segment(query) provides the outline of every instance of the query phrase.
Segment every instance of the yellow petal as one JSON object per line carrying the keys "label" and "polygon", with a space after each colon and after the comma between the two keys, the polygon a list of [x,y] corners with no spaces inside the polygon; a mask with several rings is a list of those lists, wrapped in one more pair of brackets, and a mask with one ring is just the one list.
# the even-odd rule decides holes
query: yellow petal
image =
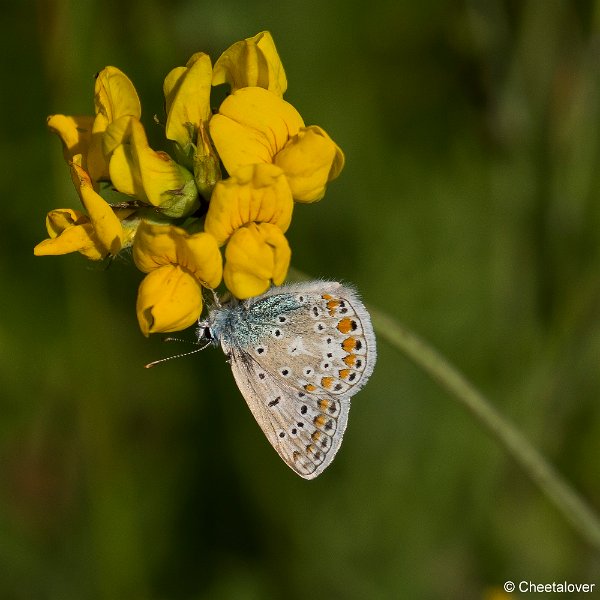
{"label": "yellow petal", "polygon": [[185,150],[189,144],[196,143],[200,123],[207,122],[211,118],[210,98],[212,71],[211,59],[207,54],[200,52],[192,56],[185,67],[176,68],[168,74],[163,87],[164,88],[167,115],[166,138],[177,142]]}
{"label": "yellow petal", "polygon": [[222,257],[215,239],[209,234],[205,232],[199,232],[199,233],[188,235],[185,246],[185,253],[182,252],[180,256],[180,264],[188,269],[193,273],[197,280],[211,289],[215,289],[220,283],[222,279],[223,265]]}
{"label": "yellow petal", "polygon": [[142,272],[150,272],[165,265],[179,265],[194,276],[199,283],[204,283],[209,287],[215,289],[219,284],[222,277],[222,258],[215,240],[210,234],[203,232],[189,234],[183,229],[170,225],[161,225],[148,223],[143,221],[138,227],[133,247],[133,257],[136,265]]}
{"label": "yellow petal", "polygon": [[103,154],[103,135],[106,129],[111,123],[124,116],[132,116],[138,119],[141,117],[141,106],[134,86],[127,76],[116,67],[108,66],[98,73],[95,84],[95,106],[96,116],[92,129],[92,138],[89,151],[88,168],[92,181],[109,180],[107,157]]}
{"label": "yellow petal", "polygon": [[86,157],[90,146],[92,135],[92,127],[94,120],[94,116],[69,116],[57,114],[49,116],[47,120],[47,125],[50,130],[59,136],[63,144],[63,150],[65,158],[68,162],[75,154],[81,154]]}
{"label": "yellow petal", "polygon": [[139,119],[141,116],[141,106],[137,93],[133,84],[129,78],[121,71],[117,68],[112,66],[107,66],[97,74],[95,85],[95,100],[96,114],[100,114],[104,115],[109,123],[124,115],[128,115],[133,116]]}
{"label": "yellow petal", "polygon": [[149,203],[162,209],[162,213],[169,216],[178,217],[190,214],[196,210],[199,204],[197,200],[198,194],[191,174],[172,159],[166,152],[155,151],[149,147],[144,128],[138,120],[132,120],[132,136],[131,140],[134,160],[137,164],[145,195]]}
{"label": "yellow petal", "polygon": [[343,153],[323,129],[317,126],[310,126],[300,130],[275,157],[275,164],[282,168],[288,180],[294,199],[299,202],[308,203],[319,200],[324,196],[326,184],[337,176],[343,167],[344,161]]}
{"label": "yellow petal", "polygon": [[304,123],[300,115],[293,106],[275,94],[259,87],[246,87],[238,90],[226,98],[219,108],[219,113],[213,116],[209,124],[211,136],[216,149],[229,175],[241,166],[263,162],[272,162],[273,157],[282,149],[291,137],[297,134]]}
{"label": "yellow petal", "polygon": [[162,266],[172,264],[177,264],[178,260],[177,253],[177,237],[188,235],[185,231],[170,225],[164,225],[152,224],[146,221],[142,221],[139,226],[136,235],[133,248],[133,258],[137,268],[143,272],[148,273]]}
{"label": "yellow petal", "polygon": [[277,226],[283,232],[287,231],[291,221],[293,206],[292,195],[287,181],[281,169],[271,164],[255,164],[239,168],[231,177],[218,183],[214,189],[205,222],[205,230],[213,235],[219,245],[225,243],[235,230],[246,224],[253,222],[266,222]]}
{"label": "yellow petal", "polygon": [[110,181],[110,177],[107,157],[103,153],[103,140],[106,129],[110,123],[104,114],[96,114],[92,128],[92,133],[87,160],[87,169],[93,182],[104,181]]}
{"label": "yellow petal", "polygon": [[74,252],[79,252],[91,260],[100,260],[106,256],[106,252],[101,246],[95,233],[92,224],[88,222],[80,225],[73,225],[67,227],[57,235],[41,242],[34,248],[34,255],[38,256],[57,255],[62,255]]}
{"label": "yellow petal", "polygon": [[230,84],[232,91],[245,87],[260,87],[268,90],[280,96],[284,94],[287,88],[287,79],[272,37],[268,31],[263,31],[255,36],[236,43],[226,50],[215,63],[212,82],[215,86],[224,83]]}
{"label": "yellow petal", "polygon": [[71,176],[83,204],[86,209],[98,240],[107,254],[116,255],[122,247],[123,232],[120,221],[112,209],[106,202],[94,189],[90,178],[86,171],[81,167],[81,156],[76,154],[71,165]]}
{"label": "yellow petal", "polygon": [[[163,92],[165,99],[165,111],[167,114],[170,112],[172,103],[175,97],[175,93],[180,82],[187,73],[189,69],[188,66],[180,66],[174,68],[168,73],[163,82]],[[196,55],[195,53],[188,62],[188,65]],[[204,53],[196,53],[200,55]]]}
{"label": "yellow petal", "polygon": [[135,121],[139,123],[139,120],[129,115],[123,115],[109,124],[106,128],[102,137],[102,151],[104,156],[110,158],[115,150],[120,146],[124,144],[129,143],[132,135],[132,122]]}
{"label": "yellow petal", "polygon": [[102,155],[110,158],[109,165],[109,171],[110,179],[115,188],[121,193],[135,197],[142,201],[146,201],[139,170],[135,162],[131,139],[133,118],[129,116],[123,116],[116,120],[107,127],[102,139]]}
{"label": "yellow petal", "polygon": [[89,217],[80,211],[66,208],[68,209],[56,209],[49,212],[46,218],[46,226],[48,233],[51,238],[54,238],[61,234],[66,228],[75,225],[81,225],[90,222]]}
{"label": "yellow petal", "polygon": [[201,288],[197,281],[188,272],[176,265],[165,265],[151,272],[144,278],[139,287],[136,308],[138,321],[143,334],[148,337],[150,333],[179,331],[188,327],[196,322],[201,313],[203,304]]}
{"label": "yellow petal", "polygon": [[231,238],[226,248],[225,257],[224,281],[227,287],[237,298],[244,299],[258,295],[264,292],[269,288],[271,281],[276,285],[280,285],[285,280],[291,257],[291,251],[288,243],[284,235],[278,227],[267,223],[259,224],[252,223],[237,230]]}

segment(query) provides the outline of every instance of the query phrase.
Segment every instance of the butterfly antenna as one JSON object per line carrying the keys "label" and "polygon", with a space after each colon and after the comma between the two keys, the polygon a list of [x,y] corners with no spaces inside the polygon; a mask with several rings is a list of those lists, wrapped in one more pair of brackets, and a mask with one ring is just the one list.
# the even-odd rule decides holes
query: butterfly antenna
{"label": "butterfly antenna", "polygon": [[179,358],[191,355],[200,352],[208,347],[212,342],[207,342],[206,344],[194,350],[184,353],[179,354],[161,359],[154,361],[145,365],[145,368],[152,368],[158,364],[163,363],[170,360]]}

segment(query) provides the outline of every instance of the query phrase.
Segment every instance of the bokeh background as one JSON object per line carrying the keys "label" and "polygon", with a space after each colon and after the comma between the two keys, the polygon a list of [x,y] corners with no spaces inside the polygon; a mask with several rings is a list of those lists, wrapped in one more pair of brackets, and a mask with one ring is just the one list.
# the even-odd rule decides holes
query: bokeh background
{"label": "bokeh background", "polygon": [[600,582],[600,559],[479,424],[402,355],[380,340],[378,364],[370,383],[355,399],[344,444],[331,469],[312,483],[297,478],[270,448],[238,392],[221,352],[209,351],[146,371],[144,363],[188,348],[141,336],[133,309],[140,275],[126,257],[105,268],[77,256],[33,258],[32,247],[45,236],[44,214],[52,208],[78,205],[57,138],[44,129],[48,113],[91,114],[94,73],[108,64],[118,66],[132,78],[142,99],[144,123],[157,148],[162,135],[152,116],[162,114],[162,80],[168,71],[201,49],[216,57],[233,42],[268,28],[272,32],[290,80],[287,96],[308,122],[323,126],[346,152],[347,167],[319,205],[298,206],[290,233],[295,266],[313,275],[355,282],[366,299],[428,339],[482,389],[596,508],[600,508],[600,2],[584,0],[334,0],[274,1],[222,0],[38,0],[3,4],[1,25],[0,254],[0,598],[12,600],[347,598],[489,598],[499,594],[504,580]]}

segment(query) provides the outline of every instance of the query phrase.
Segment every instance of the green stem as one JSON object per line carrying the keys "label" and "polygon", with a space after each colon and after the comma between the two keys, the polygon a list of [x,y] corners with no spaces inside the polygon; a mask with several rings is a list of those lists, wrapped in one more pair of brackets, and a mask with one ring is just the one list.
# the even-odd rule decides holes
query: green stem
{"label": "green stem", "polygon": [[466,408],[491,434],[521,467],[587,542],[600,550],[600,520],[584,500],[532,445],[516,427],[496,410],[493,406],[462,374],[431,346],[384,313],[369,307],[375,329],[379,336],[405,355],[428,374]]}

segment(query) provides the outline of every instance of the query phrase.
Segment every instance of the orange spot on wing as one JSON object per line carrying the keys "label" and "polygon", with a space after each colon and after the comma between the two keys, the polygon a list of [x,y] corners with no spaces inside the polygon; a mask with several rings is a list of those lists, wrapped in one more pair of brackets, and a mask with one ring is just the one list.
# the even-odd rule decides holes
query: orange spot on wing
{"label": "orange spot on wing", "polygon": [[356,338],[351,337],[347,337],[342,343],[342,347],[345,352],[350,353],[356,346],[356,342],[357,342]]}
{"label": "orange spot on wing", "polygon": [[356,329],[358,324],[349,317],[345,317],[338,322],[337,328],[341,333],[346,334]]}
{"label": "orange spot on wing", "polygon": [[321,380],[321,386],[328,389],[333,385],[334,379],[333,377],[323,377]]}
{"label": "orange spot on wing", "polygon": [[323,427],[325,425],[326,421],[326,417],[323,415],[317,415],[319,416],[315,417],[314,422],[315,426],[319,427]]}
{"label": "orange spot on wing", "polygon": [[343,370],[339,370],[339,376],[341,379],[345,379],[350,375],[351,371],[350,369],[341,369]]}
{"label": "orange spot on wing", "polygon": [[320,410],[324,411],[329,407],[330,403],[331,402],[327,399],[322,399],[318,401],[318,405]]}
{"label": "orange spot on wing", "polygon": [[321,299],[328,300],[332,299],[332,296],[328,294],[323,294]]}
{"label": "orange spot on wing", "polygon": [[318,388],[312,384],[306,384],[304,387],[305,390],[309,392],[312,392],[316,390]]}
{"label": "orange spot on wing", "polygon": [[327,302],[327,307],[329,311],[330,316],[334,316],[336,311],[335,309],[340,305],[340,301],[332,299]]}
{"label": "orange spot on wing", "polygon": [[[320,431],[314,431],[311,436],[311,439],[314,441],[318,441],[321,436],[322,436],[322,432]],[[323,420],[324,422],[324,418],[323,416]]]}
{"label": "orange spot on wing", "polygon": [[345,364],[349,367],[353,367],[355,365],[356,361],[356,355],[352,354],[349,354],[342,359]]}

